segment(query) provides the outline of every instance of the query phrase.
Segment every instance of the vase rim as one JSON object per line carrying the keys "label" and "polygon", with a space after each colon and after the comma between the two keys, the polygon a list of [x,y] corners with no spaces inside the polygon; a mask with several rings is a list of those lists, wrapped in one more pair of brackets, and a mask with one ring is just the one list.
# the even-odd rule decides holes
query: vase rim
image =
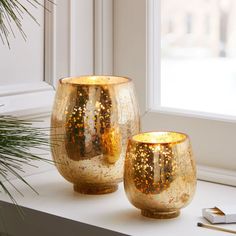
{"label": "vase rim", "polygon": [[[159,145],[176,144],[181,143],[189,139],[189,136],[186,134],[181,132],[173,131],[150,131],[148,132],[143,132],[132,136],[131,140],[135,142],[140,143],[154,145]],[[167,135],[171,137],[162,137],[160,136],[165,136]]]}
{"label": "vase rim", "polygon": [[132,82],[132,79],[129,78],[124,76],[106,75],[86,75],[82,76],[78,76],[66,77],[62,78],[59,80],[60,84],[78,85],[86,85],[90,86],[97,85],[117,85]]}

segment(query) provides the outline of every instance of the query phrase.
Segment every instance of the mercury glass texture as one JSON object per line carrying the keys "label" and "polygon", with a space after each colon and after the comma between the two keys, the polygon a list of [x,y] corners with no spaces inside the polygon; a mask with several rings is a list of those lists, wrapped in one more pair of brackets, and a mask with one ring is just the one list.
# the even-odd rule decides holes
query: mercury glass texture
{"label": "mercury glass texture", "polygon": [[123,171],[124,159],[128,138],[139,132],[139,112],[132,81],[128,78],[109,76],[87,76],[83,77],[77,77],[65,78],[60,80],[56,95],[51,119],[52,131],[52,137],[57,137],[56,144],[52,145],[52,153],[58,169],[63,177],[74,184],[74,190],[82,193],[93,194],[100,194],[112,192],[117,189],[117,183],[123,180]]}
{"label": "mercury glass texture", "polygon": [[178,216],[181,208],[185,207],[191,200],[194,194],[196,185],[196,169],[191,146],[190,141],[187,135],[181,133],[171,132],[151,132],[147,133],[142,133],[134,136],[129,140],[125,163],[124,184],[126,193],[130,201],[133,205],[141,210],[141,214],[148,217],[157,218],[172,218]]}

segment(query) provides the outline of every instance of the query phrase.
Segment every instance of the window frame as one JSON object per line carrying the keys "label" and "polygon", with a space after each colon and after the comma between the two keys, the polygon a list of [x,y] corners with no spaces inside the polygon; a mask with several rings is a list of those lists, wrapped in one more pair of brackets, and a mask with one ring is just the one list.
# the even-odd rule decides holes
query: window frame
{"label": "window frame", "polygon": [[129,76],[134,79],[140,106],[142,127],[144,131],[157,130],[174,130],[188,133],[192,142],[198,168],[198,178],[204,180],[236,186],[236,162],[234,159],[236,153],[232,148],[235,144],[234,139],[236,131],[236,125],[235,120],[224,119],[224,117],[210,118],[206,116],[164,109],[153,109],[155,91],[154,88],[160,85],[160,80],[156,80],[160,70],[155,63],[161,59],[157,57],[160,48],[154,43],[161,40],[157,36],[157,30],[152,22],[155,20],[160,23],[160,17],[154,14],[155,7],[158,7],[159,1],[155,0],[114,0],[115,7],[114,18],[114,73]]}
{"label": "window frame", "polygon": [[[181,109],[182,108],[174,108],[161,106],[161,78],[160,80],[161,74],[161,68],[160,64],[161,60],[159,56],[161,51],[160,44],[160,37],[158,37],[158,32],[161,27],[160,10],[160,0],[155,1],[151,0],[147,0],[147,41],[148,39],[147,48],[147,56],[148,78],[150,86],[149,87],[150,94],[148,98],[148,102],[150,110],[154,112],[160,112],[160,113],[184,116],[196,118],[201,118],[205,119],[223,121],[227,122],[236,123],[236,117],[234,116],[218,114],[198,111]],[[154,14],[158,11],[158,15]],[[158,41],[158,45],[154,44]],[[158,81],[155,79],[158,78]],[[158,89],[158,92],[155,91]]]}

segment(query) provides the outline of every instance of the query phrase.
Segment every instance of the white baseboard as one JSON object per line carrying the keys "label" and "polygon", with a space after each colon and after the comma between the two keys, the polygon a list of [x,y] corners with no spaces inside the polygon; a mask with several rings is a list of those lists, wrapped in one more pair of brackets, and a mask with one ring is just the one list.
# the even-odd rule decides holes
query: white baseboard
{"label": "white baseboard", "polygon": [[197,165],[197,178],[200,180],[208,181],[210,182],[223,184],[232,186],[236,186],[236,171],[211,167],[201,165]]}

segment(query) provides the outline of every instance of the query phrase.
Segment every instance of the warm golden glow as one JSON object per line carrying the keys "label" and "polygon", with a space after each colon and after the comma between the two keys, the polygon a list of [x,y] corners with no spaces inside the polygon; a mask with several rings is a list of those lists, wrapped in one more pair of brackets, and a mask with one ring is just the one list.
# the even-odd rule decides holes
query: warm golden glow
{"label": "warm golden glow", "polygon": [[185,134],[176,132],[145,132],[147,133],[142,133],[134,136],[133,139],[135,141],[143,143],[164,144],[165,143],[179,143],[185,141],[187,137]]}
{"label": "warm golden glow", "polygon": [[52,150],[53,158],[60,173],[68,180],[74,184],[74,190],[83,193],[98,194],[111,192],[116,190],[119,182],[123,181],[123,172],[124,160],[128,139],[139,132],[139,111],[135,96],[134,87],[130,79],[120,77],[106,76],[85,76],[61,79],[57,89],[51,121],[52,127],[52,137],[58,137],[58,144],[52,145]]}
{"label": "warm golden glow", "polygon": [[126,83],[131,81],[131,79],[125,77],[111,76],[84,76],[80,77],[70,77],[61,79],[60,82],[64,84],[90,85],[112,85]]}
{"label": "warm golden glow", "polygon": [[191,200],[195,191],[196,183],[196,169],[190,142],[188,136],[182,133],[172,132],[148,132],[133,136],[129,141],[126,154],[124,180],[125,191],[131,203],[142,211],[142,215],[154,218],[172,218],[178,216],[181,208],[187,205]]}

